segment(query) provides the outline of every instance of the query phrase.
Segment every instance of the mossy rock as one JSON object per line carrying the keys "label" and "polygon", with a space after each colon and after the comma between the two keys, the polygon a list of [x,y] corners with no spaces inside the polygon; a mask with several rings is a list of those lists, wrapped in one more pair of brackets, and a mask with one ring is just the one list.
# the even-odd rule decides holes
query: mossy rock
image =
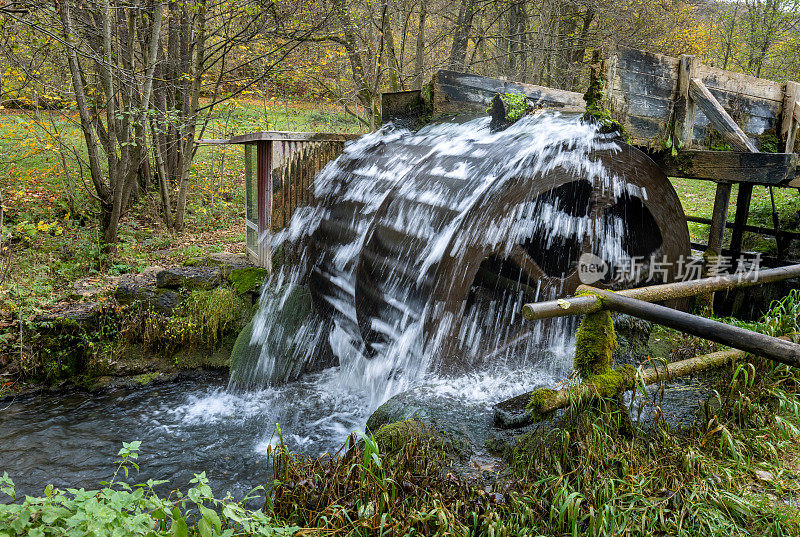
{"label": "mossy rock", "polygon": [[410,419],[382,425],[373,437],[381,453],[391,456],[403,452],[428,458],[433,457],[440,457],[444,462],[454,463],[459,459],[464,457],[467,453],[463,444],[454,440],[450,434],[432,427],[417,419]]}
{"label": "mossy rock", "polygon": [[212,289],[220,285],[222,279],[219,267],[207,266],[193,266],[189,267],[176,267],[165,269],[157,273],[156,278],[156,287],[163,289],[177,289],[182,288],[192,290],[197,290],[201,289],[205,290]]}
{"label": "mossy rock", "polygon": [[261,350],[260,346],[251,345],[251,342],[254,325],[254,320],[250,320],[242,329],[236,339],[230,357],[229,365],[232,372],[237,371],[246,364],[256,363],[260,356]]}
{"label": "mossy rock", "polygon": [[239,295],[249,291],[255,291],[260,287],[269,273],[266,268],[258,267],[248,267],[246,268],[232,269],[228,278],[231,282]]}
{"label": "mossy rock", "polygon": [[[232,381],[237,384],[248,385],[255,383],[255,385],[271,384],[294,380],[308,372],[318,370],[335,364],[335,358],[329,353],[327,344],[321,345],[325,348],[315,349],[310,354],[304,345],[312,343],[307,338],[313,338],[313,334],[304,328],[312,313],[312,305],[310,291],[304,286],[296,286],[287,291],[289,295],[282,299],[277,294],[266,300],[274,309],[267,311],[263,309],[256,316],[240,333],[232,352],[230,364]],[[256,322],[264,323],[263,328],[270,333],[264,335],[264,344],[268,347],[268,351],[275,361],[267,371],[259,367],[259,362],[262,351],[262,344],[251,344]]]}

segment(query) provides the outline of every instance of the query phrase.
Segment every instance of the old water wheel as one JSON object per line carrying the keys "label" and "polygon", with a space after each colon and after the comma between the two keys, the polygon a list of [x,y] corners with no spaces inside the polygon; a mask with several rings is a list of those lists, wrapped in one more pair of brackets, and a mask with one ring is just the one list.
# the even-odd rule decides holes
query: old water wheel
{"label": "old water wheel", "polygon": [[[417,133],[387,130],[358,141],[321,173],[315,186],[321,209],[308,245],[311,290],[316,310],[336,320],[362,342],[366,356],[380,354],[403,338],[410,326],[420,327],[425,347],[441,356],[443,363],[466,361],[505,345],[530,329],[520,317],[522,302],[548,299],[570,293],[580,284],[578,261],[586,253],[602,260],[607,271],[597,284],[613,288],[672,279],[678,258],[689,254],[689,237],[681,205],[671,183],[648,156],[612,135],[599,134],[595,128],[573,119],[541,113],[498,133],[489,131],[488,118],[446,122],[424,128]],[[638,269],[621,278],[626,266],[638,263]]]}

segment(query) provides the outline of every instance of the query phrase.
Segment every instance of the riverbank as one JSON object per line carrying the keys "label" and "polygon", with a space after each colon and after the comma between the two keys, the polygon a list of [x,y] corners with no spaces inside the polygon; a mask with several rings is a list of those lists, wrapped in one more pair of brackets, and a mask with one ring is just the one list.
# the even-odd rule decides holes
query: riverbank
{"label": "riverbank", "polygon": [[53,392],[76,388],[92,391],[121,386],[139,386],[174,377],[180,371],[203,369],[226,369],[237,335],[253,316],[263,280],[268,272],[247,262],[243,255],[227,254],[211,254],[170,268],[150,267],[139,273],[122,275],[82,300],[62,303],[43,311],[20,328],[19,347],[6,352],[0,367],[0,398],[46,390]]}

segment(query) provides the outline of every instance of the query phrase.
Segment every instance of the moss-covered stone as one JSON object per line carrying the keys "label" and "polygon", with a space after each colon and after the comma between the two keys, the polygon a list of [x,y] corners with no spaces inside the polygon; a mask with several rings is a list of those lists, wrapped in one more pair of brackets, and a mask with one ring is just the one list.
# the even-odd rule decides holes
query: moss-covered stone
{"label": "moss-covered stone", "polygon": [[382,452],[390,455],[405,449],[410,449],[420,453],[432,449],[448,458],[455,456],[461,456],[464,452],[465,446],[455,442],[448,434],[429,426],[417,419],[410,419],[386,424],[380,427],[373,437]]}
{"label": "moss-covered stone", "polygon": [[260,355],[261,348],[257,346],[251,345],[254,321],[252,319],[240,332],[236,339],[230,356],[229,365],[232,371],[238,370],[242,365],[257,362]]}
{"label": "moss-covered stone", "polygon": [[576,344],[574,360],[574,366],[583,380],[587,379],[593,375],[597,375],[605,372],[610,369],[613,363],[612,356],[617,343],[614,328],[613,320],[610,311],[603,310],[583,317],[576,334]]}
{"label": "moss-covered stone", "polygon": [[268,274],[267,269],[260,267],[250,267],[231,270],[229,279],[239,295],[249,291],[254,291],[259,288]]}
{"label": "moss-covered stone", "polygon": [[387,424],[380,427],[378,431],[374,434],[374,439],[378,445],[383,451],[390,452],[398,451],[408,444],[417,442],[426,435],[426,428],[421,421],[415,419],[411,419]]}
{"label": "moss-covered stone", "polygon": [[269,355],[275,360],[266,379],[264,372],[258,369],[262,346],[250,344],[254,328],[252,321],[241,332],[231,355],[231,377],[234,382],[245,384],[255,380],[259,382],[276,383],[292,380],[307,372],[321,369],[335,364],[335,358],[328,351],[328,346],[316,348],[312,356],[307,352],[306,341],[300,332],[311,314],[312,306],[310,290],[303,286],[294,286],[285,297],[276,297],[270,301],[273,307],[267,311],[262,312],[264,324],[270,327],[270,334],[264,343],[268,348]]}
{"label": "moss-covered stone", "polygon": [[552,406],[552,402],[557,396],[557,392],[554,390],[546,388],[541,388],[536,390],[532,393],[529,401],[527,407],[530,417],[535,421],[539,421],[547,417],[550,413],[548,409]]}
{"label": "moss-covered stone", "polygon": [[156,379],[160,376],[160,372],[156,371],[154,372],[146,373],[135,376],[131,378],[131,382],[141,386],[145,386],[150,384]]}

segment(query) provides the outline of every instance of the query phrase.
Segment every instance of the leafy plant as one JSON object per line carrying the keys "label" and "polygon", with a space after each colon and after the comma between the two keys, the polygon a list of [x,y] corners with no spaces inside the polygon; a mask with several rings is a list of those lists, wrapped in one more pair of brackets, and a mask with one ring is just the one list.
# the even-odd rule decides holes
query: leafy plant
{"label": "leafy plant", "polygon": [[[124,444],[120,451],[117,470],[110,482],[101,483],[103,488],[97,490],[69,489],[63,491],[48,485],[42,498],[27,496],[18,504],[14,484],[6,472],[0,479],[0,491],[11,499],[12,503],[0,504],[0,535],[9,536],[79,535],[98,537],[112,535],[159,537],[185,537],[189,535],[199,535],[203,537],[230,537],[248,535],[273,536],[292,536],[300,528],[276,523],[273,518],[260,509],[252,510],[246,504],[264,494],[264,487],[256,487],[240,502],[227,495],[222,498],[215,498],[205,472],[195,474],[186,493],[176,490],[167,498],[160,497],[155,488],[168,482],[161,480],[149,480],[145,483],[130,485],[127,481],[130,469],[138,470],[137,459],[141,443],[136,441]],[[121,470],[125,479],[117,479]]]}

